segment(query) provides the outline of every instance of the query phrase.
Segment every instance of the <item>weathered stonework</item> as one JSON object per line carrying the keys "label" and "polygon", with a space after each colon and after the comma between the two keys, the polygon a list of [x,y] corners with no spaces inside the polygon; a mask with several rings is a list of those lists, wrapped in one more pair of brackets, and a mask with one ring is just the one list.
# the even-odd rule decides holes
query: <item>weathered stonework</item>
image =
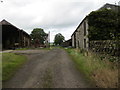
{"label": "weathered stonework", "polygon": [[120,40],[100,40],[96,41],[90,41],[89,44],[89,50],[94,51],[92,52],[97,52],[107,54],[111,54],[109,55],[120,57]]}
{"label": "weathered stonework", "polygon": [[[75,31],[72,35],[71,37],[72,39],[72,47],[76,48],[80,48],[86,50],[90,49],[89,48],[89,44],[88,31],[89,27],[88,22],[88,16],[86,16],[79,25]],[[109,9],[113,9],[111,10],[117,11],[119,9],[120,9],[120,8],[118,8],[120,6],[109,4],[105,4],[104,6],[99,9],[99,10],[104,8]]]}
{"label": "weathered stonework", "polygon": [[75,40],[74,35],[70,38],[72,38],[72,47],[75,47],[75,42],[74,44]]}
{"label": "weathered stonework", "polygon": [[87,16],[80,24],[77,28],[75,32],[73,33],[72,38],[72,46],[77,48],[81,48],[87,50],[88,50],[89,43],[88,42],[89,40],[87,36],[88,36],[88,21]]}

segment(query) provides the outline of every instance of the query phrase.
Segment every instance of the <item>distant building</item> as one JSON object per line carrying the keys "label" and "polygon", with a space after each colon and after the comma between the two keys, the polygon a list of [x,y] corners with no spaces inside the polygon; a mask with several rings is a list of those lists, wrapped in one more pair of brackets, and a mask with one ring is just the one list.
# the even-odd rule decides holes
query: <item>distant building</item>
{"label": "distant building", "polygon": [[[88,22],[88,16],[86,16],[79,25],[74,32],[71,37],[72,41],[72,47],[77,48],[81,48],[87,50],[89,49],[89,44],[88,31],[89,27]],[[110,4],[106,3],[108,4],[106,4],[102,7],[98,10],[105,8],[108,9],[111,9],[115,11],[118,11],[119,6]]]}
{"label": "distant building", "polygon": [[46,35],[45,39],[46,37],[45,42],[45,44],[44,42],[45,46],[46,47],[50,47],[50,32]]}
{"label": "distant building", "polygon": [[11,49],[23,47],[29,47],[31,42],[31,38],[29,34],[28,34],[24,31],[18,28],[7,21],[6,20],[2,20],[0,23],[0,25],[2,28],[2,49]]}
{"label": "distant building", "polygon": [[72,45],[72,39],[70,39],[62,43],[62,46],[65,47],[71,47]]}

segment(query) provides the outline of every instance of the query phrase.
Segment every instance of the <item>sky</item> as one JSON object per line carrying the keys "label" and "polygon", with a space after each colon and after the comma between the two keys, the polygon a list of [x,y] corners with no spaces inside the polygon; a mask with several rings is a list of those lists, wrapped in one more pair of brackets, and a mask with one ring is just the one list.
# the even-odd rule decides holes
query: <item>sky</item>
{"label": "sky", "polygon": [[42,28],[47,34],[50,30],[50,42],[53,42],[54,40],[54,36],[59,33],[60,33],[65,37],[65,41],[66,40],[70,39],[72,34],[76,29],[79,24],[85,17],[87,15],[92,11],[94,11],[98,9],[107,3],[114,4],[116,3],[117,4],[119,0],[0,0],[4,2],[0,2],[0,20],[1,22],[4,18],[6,20],[17,27],[26,31],[29,35],[33,29],[36,28]]}

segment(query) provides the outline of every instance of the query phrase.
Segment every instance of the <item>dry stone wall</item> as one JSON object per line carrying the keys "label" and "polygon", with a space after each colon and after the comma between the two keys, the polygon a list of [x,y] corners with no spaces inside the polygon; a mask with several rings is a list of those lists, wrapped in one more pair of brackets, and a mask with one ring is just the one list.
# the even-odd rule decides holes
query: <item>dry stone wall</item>
{"label": "dry stone wall", "polygon": [[105,54],[110,54],[108,55],[120,57],[120,40],[105,40],[103,41],[89,41],[89,49],[93,51],[93,52],[97,52]]}

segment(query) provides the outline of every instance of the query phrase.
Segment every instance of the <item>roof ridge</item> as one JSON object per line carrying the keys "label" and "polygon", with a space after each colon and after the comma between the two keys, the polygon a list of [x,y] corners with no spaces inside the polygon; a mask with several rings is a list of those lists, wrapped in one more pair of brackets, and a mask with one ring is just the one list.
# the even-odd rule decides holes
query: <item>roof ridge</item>
{"label": "roof ridge", "polygon": [[7,20],[3,19],[0,23],[0,25],[11,25],[16,28],[20,30],[20,29],[9,22]]}
{"label": "roof ridge", "polygon": [[9,22],[7,20],[3,19],[0,23],[0,25],[10,25],[18,29],[18,30],[23,32],[27,34],[28,36],[29,34],[27,32],[22,29],[20,29]]}
{"label": "roof ridge", "polygon": [[108,5],[106,4],[118,7],[120,7],[119,5],[107,3],[103,5]]}
{"label": "roof ridge", "polygon": [[0,23],[3,24],[4,24],[13,25],[7,21],[8,20],[3,19]]}

